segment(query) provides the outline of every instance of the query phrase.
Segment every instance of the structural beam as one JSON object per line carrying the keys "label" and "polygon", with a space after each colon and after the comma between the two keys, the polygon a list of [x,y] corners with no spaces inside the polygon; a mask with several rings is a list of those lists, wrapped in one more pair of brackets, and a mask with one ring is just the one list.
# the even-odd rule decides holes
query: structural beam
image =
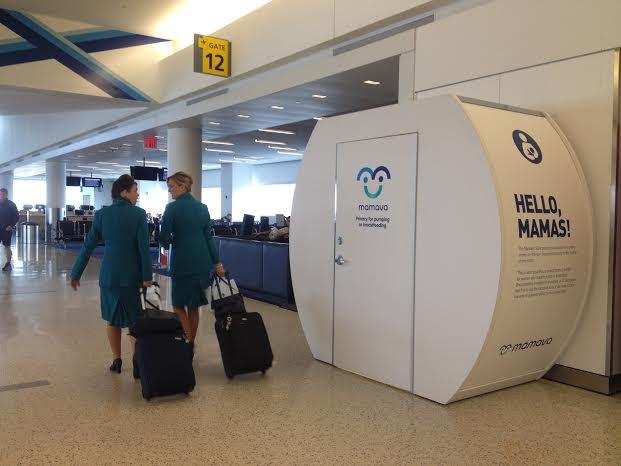
{"label": "structural beam", "polygon": [[147,102],[153,100],[125,80],[111,71],[102,64],[60,34],[54,31],[29,14],[11,10],[0,9],[0,22],[8,28],[61,63],[68,68],[108,94],[112,97]]}

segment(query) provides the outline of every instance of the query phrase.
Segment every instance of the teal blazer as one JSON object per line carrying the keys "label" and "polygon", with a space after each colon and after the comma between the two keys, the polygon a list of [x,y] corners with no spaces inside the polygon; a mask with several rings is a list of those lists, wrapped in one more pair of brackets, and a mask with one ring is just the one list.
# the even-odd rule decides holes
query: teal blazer
{"label": "teal blazer", "polygon": [[105,243],[104,255],[100,270],[99,283],[101,287],[111,288],[122,287],[140,287],[143,281],[152,281],[152,265],[149,250],[148,228],[145,211],[123,199],[114,200],[113,206],[104,207],[96,212],[94,218],[92,226],[70,274],[71,278],[77,279],[81,277],[94,249],[102,239]]}
{"label": "teal blazer", "polygon": [[186,193],[167,205],[162,219],[159,240],[161,245],[166,248],[172,245],[170,272],[172,277],[195,275],[204,277],[210,274],[214,265],[220,262],[219,255],[211,232],[212,224],[207,206],[195,199],[190,193]]}

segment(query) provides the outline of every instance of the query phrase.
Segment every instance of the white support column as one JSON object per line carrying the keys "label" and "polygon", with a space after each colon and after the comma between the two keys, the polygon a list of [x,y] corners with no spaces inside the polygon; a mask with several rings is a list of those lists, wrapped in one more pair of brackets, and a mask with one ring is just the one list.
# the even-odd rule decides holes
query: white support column
{"label": "white support column", "polygon": [[12,200],[13,196],[13,182],[14,178],[13,171],[11,170],[6,172],[0,173],[0,188],[5,188],[8,192],[8,198]]}
{"label": "white support column", "polygon": [[46,242],[54,242],[57,238],[56,231],[57,221],[63,219],[66,201],[65,197],[66,185],[66,163],[62,161],[52,160],[46,160],[46,227],[45,236]]}
{"label": "white support column", "polygon": [[220,184],[221,188],[221,215],[223,219],[229,212],[232,216],[233,200],[233,163],[221,163],[221,167],[220,174],[221,180]]}
{"label": "white support column", "polygon": [[183,171],[192,177],[193,181],[192,194],[196,199],[201,200],[202,182],[202,133],[201,128],[192,128],[178,127],[176,128],[168,128],[167,134],[168,148],[168,174],[171,175],[179,171]]}
{"label": "white support column", "polygon": [[410,51],[399,55],[399,77],[398,100],[399,104],[413,100],[414,88],[414,74],[415,60],[414,51]]}

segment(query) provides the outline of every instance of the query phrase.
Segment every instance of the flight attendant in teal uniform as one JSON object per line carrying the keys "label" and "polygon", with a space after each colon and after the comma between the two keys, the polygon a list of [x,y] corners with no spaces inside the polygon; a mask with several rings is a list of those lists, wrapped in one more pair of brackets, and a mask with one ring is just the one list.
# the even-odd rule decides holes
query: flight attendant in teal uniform
{"label": "flight attendant in teal uniform", "polygon": [[131,176],[123,175],[114,182],[112,189],[113,205],[99,210],[95,213],[92,226],[70,274],[72,289],[77,290],[80,285],[80,279],[94,249],[102,239],[105,243],[105,248],[99,276],[100,296],[102,318],[108,322],[107,333],[114,360],[109,370],[120,373],[122,365],[121,354],[121,329],[132,326],[142,313],[140,294],[140,287],[150,287],[152,279],[152,265],[149,250],[148,229],[145,211],[135,205],[139,197],[137,184]]}
{"label": "flight attendant in teal uniform", "polygon": [[213,269],[220,276],[224,276],[225,270],[220,261],[211,231],[212,227],[208,208],[190,194],[193,179],[184,172],[178,172],[167,178],[168,190],[174,200],[166,208],[162,219],[159,240],[164,249],[172,245],[170,268],[172,280],[172,303],[175,312],[179,317],[188,341],[193,347],[199,324],[199,315],[198,308],[207,304],[205,289],[210,286],[209,280]]}

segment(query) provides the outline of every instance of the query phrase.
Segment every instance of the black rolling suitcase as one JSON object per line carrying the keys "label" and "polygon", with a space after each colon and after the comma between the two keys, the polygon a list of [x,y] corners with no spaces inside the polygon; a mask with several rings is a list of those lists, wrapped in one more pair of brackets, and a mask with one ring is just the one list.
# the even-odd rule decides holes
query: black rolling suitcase
{"label": "black rolling suitcase", "polygon": [[242,294],[234,293],[228,276],[224,281],[231,291],[231,295],[223,298],[219,282],[223,280],[214,276],[215,283],[221,298],[215,300],[212,294],[212,307],[216,316],[215,329],[220,347],[225,374],[228,378],[232,378],[236,375],[255,372],[265,373],[272,365],[273,355],[268,335],[261,314],[254,312],[248,313],[245,309]]}
{"label": "black rolling suitcase", "polygon": [[155,396],[163,396],[183,393],[188,394],[194,389],[196,383],[194,371],[192,365],[192,350],[190,346],[184,339],[179,321],[171,312],[159,310],[159,303],[155,305],[146,299],[146,290],[143,290],[143,307],[146,313],[130,332],[136,339],[136,348],[133,362],[135,379],[140,379],[143,397],[148,400]]}

